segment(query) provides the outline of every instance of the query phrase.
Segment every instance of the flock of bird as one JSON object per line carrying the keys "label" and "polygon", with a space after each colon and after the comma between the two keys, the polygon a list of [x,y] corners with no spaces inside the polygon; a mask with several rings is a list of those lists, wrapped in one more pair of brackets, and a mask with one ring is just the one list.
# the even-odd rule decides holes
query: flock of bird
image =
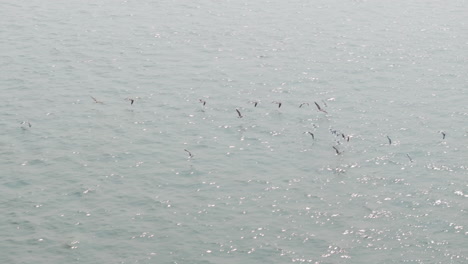
{"label": "flock of bird", "polygon": [[[348,136],[335,130],[330,129],[330,132],[336,136],[340,136],[347,142],[349,142],[351,138],[352,137],[348,135]],[[328,112],[321,107],[320,104],[314,101],[314,103],[318,111],[328,114]],[[337,155],[341,155],[342,153],[336,146],[332,146],[332,147],[335,151]],[[236,108],[235,110],[238,114],[238,118],[242,118],[244,117],[240,111],[240,110]],[[315,136],[312,132],[308,131],[307,131],[303,134],[308,134],[313,138],[311,139],[315,140]],[[207,102],[203,99],[199,99],[199,102],[204,106],[206,106]],[[274,101],[271,103],[277,104],[279,109],[282,105],[282,102]],[[299,109],[306,105],[309,106],[309,103],[305,102],[299,105]],[[183,149],[189,154],[189,158],[190,158],[194,157],[192,153],[186,149]],[[249,103],[252,103],[256,108],[259,103],[258,101],[252,101]],[[446,136],[446,133],[442,131],[438,131],[442,134],[442,139],[444,140]],[[392,140],[388,135],[387,137],[389,146],[390,145],[392,145]],[[413,160],[408,153],[405,155],[409,158],[410,162],[413,162]],[[326,102],[322,100],[322,103],[326,106],[327,106]]]}
{"label": "flock of bird", "polygon": [[[330,132],[336,136],[340,136],[347,142],[349,142],[351,138],[352,137],[348,135],[348,136],[335,130],[330,129]],[[314,103],[318,111],[328,114],[328,112],[321,107],[318,103],[314,101]],[[337,155],[341,155],[342,153],[336,146],[332,146],[332,147],[335,151]],[[315,136],[312,132],[308,131],[307,131],[303,134],[308,134],[313,138],[311,139],[315,140]],[[238,108],[235,109],[238,115],[238,118],[243,118],[243,116],[240,111]],[[279,109],[282,105],[282,102],[274,101],[271,103],[277,104]],[[442,134],[442,139],[444,140],[446,136],[446,134],[443,130],[438,132]],[[205,100],[199,99],[200,103],[204,106],[205,106],[207,102]],[[301,108],[305,105],[309,106],[309,103],[304,102],[299,105],[299,108]],[[189,158],[190,158],[194,157],[192,153],[186,149],[183,149],[189,154]],[[392,145],[392,140],[388,135],[387,137],[389,146],[390,145]],[[259,102],[257,101],[253,101],[250,103],[254,104],[254,107],[258,107],[257,106]],[[409,154],[406,154],[411,163],[413,160]],[[323,104],[327,106],[326,102],[322,100]]]}
{"label": "flock of bird", "polygon": [[[326,113],[328,113],[324,110],[323,110],[317,102],[314,102],[319,111]],[[278,108],[281,108],[282,104],[282,102],[273,101],[272,103],[274,103],[278,105]],[[238,117],[241,118],[243,117],[239,110],[237,108],[236,110],[238,114]],[[299,108],[302,108],[302,106],[307,105],[309,105],[309,103],[301,103],[299,106]],[[201,99],[199,100],[205,107],[206,103],[207,102]],[[254,107],[257,107],[258,103],[257,101],[253,101]]]}
{"label": "flock of bird", "polygon": [[[316,102],[314,102],[314,103],[319,111],[328,114],[328,112],[322,109],[320,105]],[[243,118],[243,116],[240,111],[239,109],[235,109],[238,115],[238,118]],[[315,140],[315,136],[312,132],[308,131],[303,133],[305,134],[306,133],[310,134],[313,140]],[[279,109],[282,105],[282,102],[274,101],[271,103],[277,104]],[[343,152],[340,152],[334,145],[333,147],[335,150],[337,155],[339,155]],[[348,143],[350,139],[350,136],[346,136],[343,134],[341,134],[344,139],[347,139]],[[206,101],[201,99],[199,99],[200,103],[204,106],[206,105]],[[298,108],[302,108],[305,104],[309,106],[309,103],[304,102],[306,103],[301,103]],[[254,104],[254,107],[258,107],[257,106],[259,102],[257,101],[253,101],[250,103]],[[189,151],[185,149],[189,154],[189,158],[192,158],[193,156]],[[335,130],[330,131],[336,135],[337,131]],[[326,105],[325,101],[323,103]]]}
{"label": "flock of bird", "polygon": [[[331,133],[337,136],[341,136],[345,141],[349,142],[351,137],[352,136],[347,136],[343,133],[339,133],[338,131],[329,129]],[[31,123],[28,121],[21,121],[21,129],[25,130],[32,127]],[[323,109],[318,103],[314,101],[314,103],[318,111],[328,114],[328,112]],[[335,151],[337,155],[341,155],[343,153],[335,146],[331,146]],[[104,104],[104,102],[97,100],[94,96],[90,96],[95,103],[100,104]],[[130,105],[133,105],[136,99],[132,98],[125,98],[125,100],[130,102]],[[244,117],[240,111],[237,107],[235,110],[238,114],[238,118],[242,118]],[[315,136],[311,131],[307,131],[303,134],[309,134],[315,141]],[[188,153],[190,159],[194,157],[194,156],[189,150],[185,149],[183,150]],[[205,107],[207,103],[204,99],[199,99],[199,102]],[[271,103],[277,104],[279,109],[282,105],[282,102],[274,101]],[[299,109],[306,105],[309,106],[309,103],[304,102],[299,105]],[[446,133],[443,131],[439,131],[442,135],[443,141],[446,137]],[[392,139],[387,135],[388,143],[390,145],[392,145]],[[250,102],[256,107],[260,103],[257,101]],[[407,156],[412,163],[413,159],[407,154]],[[326,102],[322,100],[323,104],[327,106]]]}

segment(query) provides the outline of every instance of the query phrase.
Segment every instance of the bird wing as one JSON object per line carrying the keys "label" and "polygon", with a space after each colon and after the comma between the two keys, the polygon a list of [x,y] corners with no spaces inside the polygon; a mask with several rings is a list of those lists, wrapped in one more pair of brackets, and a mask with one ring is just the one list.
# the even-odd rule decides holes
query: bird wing
{"label": "bird wing", "polygon": [[323,111],[317,102],[314,102],[317,107],[319,111]]}

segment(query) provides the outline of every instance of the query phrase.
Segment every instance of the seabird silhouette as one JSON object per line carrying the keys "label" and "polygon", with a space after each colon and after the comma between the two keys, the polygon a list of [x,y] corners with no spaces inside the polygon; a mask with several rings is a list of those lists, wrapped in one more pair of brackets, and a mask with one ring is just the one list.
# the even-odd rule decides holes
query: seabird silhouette
{"label": "seabird silhouette", "polygon": [[97,99],[92,96],[89,96],[95,101],[93,102],[103,104],[103,102],[102,101],[98,101]]}
{"label": "seabird silhouette", "polygon": [[308,105],[309,107],[309,103],[301,103],[299,107],[300,108],[304,105]]}
{"label": "seabird silhouette", "polygon": [[236,109],[237,112],[239,116],[238,117],[238,118],[242,118],[243,117],[238,109]]}
{"label": "seabird silhouette", "polygon": [[317,102],[314,102],[318,109],[320,111],[329,114],[324,110],[323,110]]}
{"label": "seabird silhouette", "polygon": [[392,143],[392,141],[390,137],[388,136],[387,135],[388,142],[389,140],[389,145],[393,144]]}
{"label": "seabird silhouette", "polygon": [[310,134],[313,140],[315,139],[314,134],[312,132],[308,131],[303,133],[306,134],[306,133]]}
{"label": "seabird silhouette", "polygon": [[340,155],[341,153],[334,145],[333,147],[335,150],[337,155]]}
{"label": "seabird silhouette", "polygon": [[132,106],[133,104],[135,100],[136,99],[131,98],[127,98],[125,100],[131,101],[130,102]]}
{"label": "seabird silhouette", "polygon": [[185,151],[189,154],[189,158],[192,158],[193,156],[191,152],[186,149],[183,150]]}
{"label": "seabird silhouette", "polygon": [[257,101],[249,101],[249,103],[251,103],[255,106],[253,107],[257,107],[257,106],[259,102]]}
{"label": "seabird silhouette", "polygon": [[446,136],[446,133],[442,131],[441,132],[441,133],[443,137],[444,140]]}
{"label": "seabird silhouette", "polygon": [[206,105],[206,101],[201,99],[199,99],[200,103],[202,103],[203,107],[204,106]]}
{"label": "seabird silhouette", "polygon": [[412,164],[413,161],[409,154],[406,154]]}
{"label": "seabird silhouette", "polygon": [[[20,123],[22,124],[20,125],[27,124],[30,129],[32,126],[29,121],[24,121]],[[22,127],[23,129],[25,128],[23,127]]]}
{"label": "seabird silhouette", "polygon": [[274,103],[278,104],[278,108],[280,108],[282,104],[283,103],[279,102],[273,101],[275,102],[271,102]]}

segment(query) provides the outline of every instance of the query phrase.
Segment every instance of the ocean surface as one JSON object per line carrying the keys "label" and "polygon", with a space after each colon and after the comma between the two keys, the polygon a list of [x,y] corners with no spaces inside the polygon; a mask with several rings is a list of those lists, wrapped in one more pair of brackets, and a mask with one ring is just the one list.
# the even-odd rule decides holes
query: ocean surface
{"label": "ocean surface", "polygon": [[0,1],[0,188],[0,263],[232,263],[468,263],[468,2],[464,0],[443,1],[317,0],[268,1],[86,0],[59,1],[45,0],[17,1]]}

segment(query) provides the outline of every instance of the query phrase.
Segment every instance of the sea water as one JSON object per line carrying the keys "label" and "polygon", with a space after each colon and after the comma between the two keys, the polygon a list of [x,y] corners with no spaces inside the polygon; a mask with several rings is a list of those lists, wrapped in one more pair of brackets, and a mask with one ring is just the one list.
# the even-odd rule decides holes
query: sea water
{"label": "sea water", "polygon": [[468,263],[468,80],[467,76],[468,40],[467,1],[327,1],[323,0],[263,1],[149,1],[1,1],[0,6],[0,84],[2,95],[0,110],[0,263]]}

